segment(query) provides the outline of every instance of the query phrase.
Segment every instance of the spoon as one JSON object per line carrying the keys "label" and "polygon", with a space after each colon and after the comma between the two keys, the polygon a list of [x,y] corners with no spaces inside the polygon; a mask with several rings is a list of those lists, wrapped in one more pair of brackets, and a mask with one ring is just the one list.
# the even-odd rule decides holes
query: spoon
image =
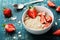
{"label": "spoon", "polygon": [[38,2],[42,2],[44,0],[36,0],[38,1],[33,1],[28,3],[22,4],[13,4],[13,6],[17,9],[23,9],[24,7],[25,6],[29,4],[35,3]]}

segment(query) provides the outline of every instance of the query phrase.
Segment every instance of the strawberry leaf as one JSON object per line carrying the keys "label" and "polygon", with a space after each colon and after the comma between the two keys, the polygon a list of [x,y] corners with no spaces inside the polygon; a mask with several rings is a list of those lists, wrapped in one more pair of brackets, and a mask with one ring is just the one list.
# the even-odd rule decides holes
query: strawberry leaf
{"label": "strawberry leaf", "polygon": [[2,27],[5,27],[6,24],[2,24]]}

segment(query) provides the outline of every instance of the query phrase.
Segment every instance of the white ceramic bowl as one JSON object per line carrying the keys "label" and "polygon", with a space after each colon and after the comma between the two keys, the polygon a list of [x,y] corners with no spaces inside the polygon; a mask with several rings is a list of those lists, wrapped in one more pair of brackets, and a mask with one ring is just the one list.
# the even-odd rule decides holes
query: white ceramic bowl
{"label": "white ceramic bowl", "polygon": [[46,29],[40,30],[33,29],[26,26],[24,22],[24,19],[26,15],[26,13],[28,9],[23,13],[22,18],[22,22],[24,26],[25,29],[29,32],[33,34],[38,34],[36,35],[40,34],[43,34],[47,32],[49,29],[50,31],[50,29],[52,26],[54,20],[54,16],[52,12],[50,12],[52,11],[47,8],[42,6],[36,6],[34,7],[38,10],[36,11],[44,11],[48,13],[52,18],[52,22],[51,23]]}

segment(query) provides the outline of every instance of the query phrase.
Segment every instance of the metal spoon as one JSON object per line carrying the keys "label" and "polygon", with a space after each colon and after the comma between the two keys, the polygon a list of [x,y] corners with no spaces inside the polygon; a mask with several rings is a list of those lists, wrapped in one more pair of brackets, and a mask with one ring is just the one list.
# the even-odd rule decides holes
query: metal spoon
{"label": "metal spoon", "polygon": [[37,1],[28,2],[30,3],[20,4],[13,4],[13,6],[17,9],[21,9],[25,7],[23,6],[27,6],[26,5],[38,2],[42,2],[44,0],[35,0]]}

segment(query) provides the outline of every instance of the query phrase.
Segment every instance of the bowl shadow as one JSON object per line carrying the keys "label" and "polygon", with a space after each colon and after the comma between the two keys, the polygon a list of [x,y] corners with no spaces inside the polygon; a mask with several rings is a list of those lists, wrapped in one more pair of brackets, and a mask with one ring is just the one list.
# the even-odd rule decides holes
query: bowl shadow
{"label": "bowl shadow", "polygon": [[55,36],[52,34],[54,30],[53,29],[52,27],[47,33],[40,35],[36,35],[29,33],[29,34],[32,38],[32,40],[55,40],[56,36]]}

